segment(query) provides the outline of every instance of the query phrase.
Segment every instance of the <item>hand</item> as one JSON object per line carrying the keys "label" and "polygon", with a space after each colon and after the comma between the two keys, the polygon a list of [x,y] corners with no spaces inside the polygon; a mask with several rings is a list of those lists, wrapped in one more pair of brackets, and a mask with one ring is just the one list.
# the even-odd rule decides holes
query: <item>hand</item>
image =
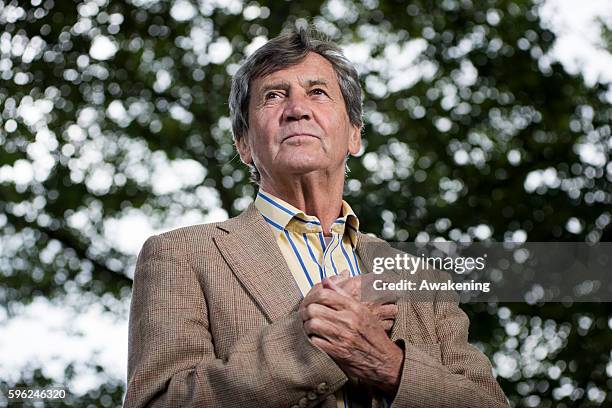
{"label": "hand", "polygon": [[355,376],[363,381],[381,389],[385,393],[393,395],[399,383],[404,356],[402,349],[389,339],[377,316],[372,313],[368,307],[353,299],[328,288],[321,284],[316,284],[302,301],[298,312],[304,323],[304,328],[312,343],[331,357],[347,375]]}
{"label": "hand", "polygon": [[382,325],[386,332],[390,331],[394,323],[395,318],[398,312],[398,307],[395,303],[397,299],[388,296],[382,297],[376,301],[362,301],[362,295],[365,285],[369,284],[367,281],[369,277],[365,275],[359,275],[351,278],[347,269],[338,274],[324,279],[320,284],[325,288],[331,289],[342,295],[349,297],[367,306],[371,313],[375,315]]}
{"label": "hand", "polygon": [[335,275],[325,278],[322,283],[335,283],[347,293],[352,298],[363,303],[370,302],[383,304],[392,303],[397,303],[401,297],[397,291],[387,290],[376,290],[374,285],[375,281],[382,281],[387,283],[398,282],[399,275],[392,273],[373,274],[373,273],[359,275],[351,277],[348,270],[343,270],[339,275]]}

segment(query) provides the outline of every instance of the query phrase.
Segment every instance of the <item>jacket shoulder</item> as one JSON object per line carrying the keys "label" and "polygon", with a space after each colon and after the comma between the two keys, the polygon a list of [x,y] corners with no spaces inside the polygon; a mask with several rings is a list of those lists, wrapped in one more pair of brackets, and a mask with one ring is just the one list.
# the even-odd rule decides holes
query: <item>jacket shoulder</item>
{"label": "jacket shoulder", "polygon": [[224,235],[223,225],[226,224],[229,220],[224,221],[192,225],[178,228],[156,235],[163,240],[175,242],[180,241],[192,241],[195,239],[208,239],[220,235]]}
{"label": "jacket shoulder", "polygon": [[224,221],[187,226],[171,230],[149,238],[149,240],[155,239],[159,241],[177,244],[183,243],[192,244],[195,242],[201,244],[207,241],[211,242],[214,237],[226,235],[227,233],[248,228],[258,221],[261,217],[252,203],[245,211],[238,215],[230,218]]}

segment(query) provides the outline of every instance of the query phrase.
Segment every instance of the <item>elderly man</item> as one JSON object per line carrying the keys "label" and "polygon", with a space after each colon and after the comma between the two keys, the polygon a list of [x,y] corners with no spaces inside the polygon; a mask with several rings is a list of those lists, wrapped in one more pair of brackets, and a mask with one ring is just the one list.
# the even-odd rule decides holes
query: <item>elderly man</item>
{"label": "elderly man", "polygon": [[346,158],[361,150],[361,91],[356,71],[335,44],[316,38],[313,32],[297,31],[274,38],[248,58],[233,79],[230,103],[235,141],[242,161],[247,164],[260,188],[254,203],[243,214],[224,222],[183,228],[150,238],[141,250],[135,275],[130,320],[127,407],[357,407],[497,407],[506,406],[506,400],[494,378],[487,358],[467,343],[468,319],[454,302],[389,303],[361,301],[359,286],[369,266],[366,245],[380,241],[359,232],[359,219],[342,198]]}

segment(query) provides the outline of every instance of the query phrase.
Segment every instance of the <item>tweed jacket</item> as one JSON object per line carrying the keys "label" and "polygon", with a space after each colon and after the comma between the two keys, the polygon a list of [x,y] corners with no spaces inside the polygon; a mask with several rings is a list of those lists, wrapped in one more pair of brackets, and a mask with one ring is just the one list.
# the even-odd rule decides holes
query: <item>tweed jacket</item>
{"label": "tweed jacket", "polygon": [[[222,408],[269,407],[336,407],[335,391],[349,382],[347,377],[328,355],[310,343],[297,313],[301,295],[268,225],[252,204],[245,212],[224,222],[186,227],[149,238],[140,253],[134,278],[129,325],[128,388],[124,403],[127,408],[146,407],[218,407]],[[391,407],[506,407],[506,399],[494,377],[488,358],[467,342],[469,321],[456,302],[402,302],[389,337],[404,349],[405,357],[400,385]],[[382,400],[376,391],[362,385],[349,390],[355,406],[382,407]],[[365,265],[372,265],[367,243],[383,241],[360,233],[355,249]]]}

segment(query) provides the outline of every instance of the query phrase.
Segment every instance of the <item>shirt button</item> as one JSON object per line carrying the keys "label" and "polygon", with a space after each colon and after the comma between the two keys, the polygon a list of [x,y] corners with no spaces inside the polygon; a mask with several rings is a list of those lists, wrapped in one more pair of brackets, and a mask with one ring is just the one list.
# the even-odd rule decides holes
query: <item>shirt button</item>
{"label": "shirt button", "polygon": [[304,397],[299,400],[298,404],[300,408],[306,408],[308,404],[308,399],[305,397]]}
{"label": "shirt button", "polygon": [[310,400],[316,400],[318,398],[317,394],[313,391],[309,391],[307,394],[307,398]]}
{"label": "shirt button", "polygon": [[329,388],[327,384],[328,383],[323,382],[319,384],[316,389],[317,393],[322,394],[326,394],[324,393],[328,392]]}

